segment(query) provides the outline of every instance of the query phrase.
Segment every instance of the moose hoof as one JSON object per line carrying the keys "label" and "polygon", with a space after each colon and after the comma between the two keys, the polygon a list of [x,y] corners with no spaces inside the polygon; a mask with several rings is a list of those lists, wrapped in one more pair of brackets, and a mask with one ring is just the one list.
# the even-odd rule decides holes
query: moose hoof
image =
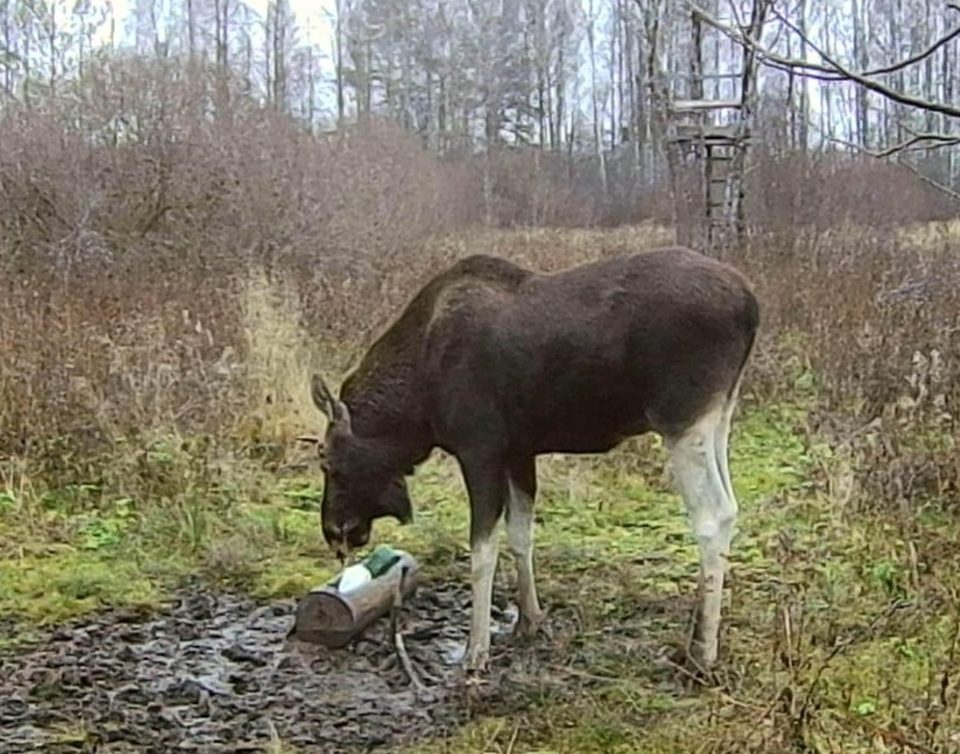
{"label": "moose hoof", "polygon": [[548,610],[541,610],[532,615],[521,614],[513,630],[514,636],[519,638],[530,639],[542,634],[548,638],[552,638],[552,633],[547,618]]}
{"label": "moose hoof", "polygon": [[686,657],[688,664],[702,672],[708,672],[713,669],[717,661],[717,649],[716,645],[709,646],[704,642],[697,640],[692,640],[687,648]]}
{"label": "moose hoof", "polygon": [[712,660],[701,642],[694,640],[684,647],[679,647],[673,653],[668,653],[669,663],[678,668],[690,679],[700,684],[713,685],[717,683],[717,676],[715,669],[717,664],[715,651]]}
{"label": "moose hoof", "polygon": [[467,676],[477,676],[486,672],[489,667],[489,650],[477,647],[469,647],[466,654],[464,664],[464,670]]}

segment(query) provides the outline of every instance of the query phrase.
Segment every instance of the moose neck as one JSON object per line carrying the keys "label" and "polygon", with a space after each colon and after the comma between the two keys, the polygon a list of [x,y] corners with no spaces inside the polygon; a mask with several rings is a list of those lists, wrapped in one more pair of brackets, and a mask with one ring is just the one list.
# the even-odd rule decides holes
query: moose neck
{"label": "moose neck", "polygon": [[350,411],[352,429],[355,435],[375,450],[380,457],[397,469],[397,474],[408,473],[428,456],[435,443],[421,398],[416,389],[418,382],[413,348],[408,348],[402,330],[398,333],[394,330],[373,345],[361,363],[348,377],[341,389],[341,397]]}
{"label": "moose neck", "polygon": [[346,403],[351,413],[353,429],[356,435],[378,446],[379,452],[405,474],[428,456],[436,444],[423,394],[423,381],[419,372],[422,339],[432,317],[437,295],[444,288],[446,276],[441,275],[423,287],[397,319],[370,347],[361,362],[342,385],[340,398]]}

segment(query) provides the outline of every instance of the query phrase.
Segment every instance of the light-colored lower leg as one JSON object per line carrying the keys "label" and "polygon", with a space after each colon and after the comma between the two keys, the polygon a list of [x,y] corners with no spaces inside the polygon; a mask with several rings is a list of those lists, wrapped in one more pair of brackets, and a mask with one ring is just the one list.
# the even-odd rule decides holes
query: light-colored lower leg
{"label": "light-colored lower leg", "polygon": [[495,526],[488,536],[475,539],[471,549],[471,580],[472,594],[471,629],[466,657],[466,666],[468,670],[483,670],[487,665],[489,658],[492,591],[498,556],[498,528]]}
{"label": "light-colored lower leg", "polygon": [[718,426],[723,420],[723,408],[718,409],[708,414],[685,434],[671,443],[671,460],[675,481],[684,499],[699,546],[701,565],[700,581],[701,597],[698,620],[690,649],[692,659],[708,669],[716,662],[721,614],[722,592],[729,550],[737,514],[736,500],[727,493],[717,451]]}
{"label": "light-colored lower leg", "polygon": [[729,498],[735,500],[735,493],[733,488],[728,465],[729,455],[729,436],[731,428],[732,416],[736,406],[739,389],[739,381],[724,406],[721,413],[721,419],[715,431],[715,453],[726,493]]}
{"label": "light-colored lower leg", "polygon": [[537,595],[533,566],[534,515],[533,502],[529,495],[511,484],[507,512],[507,532],[508,546],[516,561],[518,584],[518,592],[520,613],[517,629],[520,634],[534,634],[544,618]]}

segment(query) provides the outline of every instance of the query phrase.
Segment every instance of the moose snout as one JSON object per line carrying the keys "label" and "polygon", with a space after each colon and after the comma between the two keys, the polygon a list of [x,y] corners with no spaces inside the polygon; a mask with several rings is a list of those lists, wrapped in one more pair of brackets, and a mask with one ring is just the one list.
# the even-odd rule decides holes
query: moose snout
{"label": "moose snout", "polygon": [[342,543],[344,539],[341,528],[335,525],[323,525],[323,535],[327,545],[333,548]]}
{"label": "moose snout", "polygon": [[330,524],[323,527],[324,537],[329,547],[342,559],[352,550],[358,549],[366,545],[369,541],[371,533],[371,526],[362,522],[356,522],[341,526]]}

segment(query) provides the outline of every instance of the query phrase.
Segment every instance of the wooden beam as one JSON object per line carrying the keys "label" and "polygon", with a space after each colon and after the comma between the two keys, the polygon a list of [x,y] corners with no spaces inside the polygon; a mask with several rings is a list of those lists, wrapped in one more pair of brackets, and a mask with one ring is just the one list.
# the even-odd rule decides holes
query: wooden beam
{"label": "wooden beam", "polygon": [[693,112],[701,112],[722,109],[740,109],[742,106],[742,101],[738,99],[722,100],[675,100],[670,104],[670,108],[674,113]]}

